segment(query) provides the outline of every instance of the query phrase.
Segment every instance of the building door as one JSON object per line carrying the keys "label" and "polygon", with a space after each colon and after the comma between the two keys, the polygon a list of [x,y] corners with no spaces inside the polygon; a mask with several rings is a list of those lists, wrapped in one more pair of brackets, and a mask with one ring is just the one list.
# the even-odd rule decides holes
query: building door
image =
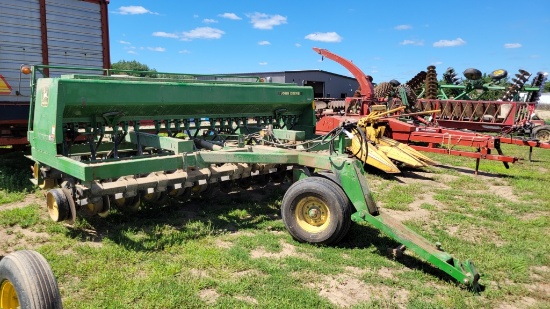
{"label": "building door", "polygon": [[315,98],[321,98],[325,97],[324,90],[325,83],[324,82],[314,81],[305,81],[305,86],[311,86],[313,89]]}

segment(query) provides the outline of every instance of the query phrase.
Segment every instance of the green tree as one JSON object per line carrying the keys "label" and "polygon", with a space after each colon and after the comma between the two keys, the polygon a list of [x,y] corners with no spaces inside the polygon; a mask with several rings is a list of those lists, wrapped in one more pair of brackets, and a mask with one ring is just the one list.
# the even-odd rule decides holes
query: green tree
{"label": "green tree", "polygon": [[121,60],[111,65],[112,70],[119,71],[139,71],[137,72],[122,72],[131,76],[146,77],[156,77],[155,72],[158,72],[154,69],[150,68],[146,65],[139,62],[135,60],[129,61]]}
{"label": "green tree", "polygon": [[544,88],[544,92],[550,92],[550,82],[546,82]]}

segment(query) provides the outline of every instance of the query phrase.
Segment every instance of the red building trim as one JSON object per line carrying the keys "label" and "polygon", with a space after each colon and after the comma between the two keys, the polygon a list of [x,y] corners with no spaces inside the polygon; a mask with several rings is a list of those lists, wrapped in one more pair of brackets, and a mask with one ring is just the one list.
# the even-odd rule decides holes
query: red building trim
{"label": "red building trim", "polygon": [[[47,65],[49,64],[48,43],[47,34],[47,29],[46,6],[46,0],[39,0],[39,6],[41,37],[42,60],[42,64]],[[49,69],[44,69],[44,74],[49,77]]]}

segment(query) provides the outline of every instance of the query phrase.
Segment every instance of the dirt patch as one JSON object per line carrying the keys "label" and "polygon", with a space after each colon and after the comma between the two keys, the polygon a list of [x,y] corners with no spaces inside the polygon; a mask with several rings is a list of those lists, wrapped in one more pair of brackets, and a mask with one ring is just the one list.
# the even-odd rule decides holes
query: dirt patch
{"label": "dirt patch", "polygon": [[506,199],[513,202],[517,202],[519,201],[519,197],[513,193],[513,187],[511,186],[496,186],[492,185],[494,186],[489,186],[489,191],[493,192],[496,195]]}
{"label": "dirt patch", "polygon": [[532,307],[537,304],[537,303],[536,299],[529,297],[524,297],[512,303],[504,303],[500,304],[495,307],[497,309],[513,309],[528,308]]}
{"label": "dirt patch", "polygon": [[227,241],[223,241],[219,239],[216,239],[215,243],[218,248],[226,249],[230,249],[233,245],[233,243]]}
{"label": "dirt patch", "polygon": [[8,254],[17,250],[24,249],[30,250],[38,248],[49,240],[50,235],[46,233],[40,233],[14,226],[14,227],[0,229],[0,256],[4,256]]}
{"label": "dirt patch", "polygon": [[208,273],[208,271],[200,269],[192,268],[190,270],[189,268],[189,273],[193,276],[197,278],[211,278],[211,277]]}
{"label": "dirt patch", "polygon": [[236,272],[231,275],[235,278],[252,277],[257,278],[261,277],[265,277],[266,275],[260,271],[255,269],[248,269],[250,270],[245,270]]}
{"label": "dirt patch", "polygon": [[[548,266],[538,266],[534,267],[530,267],[530,277],[535,280],[537,281],[546,282],[550,282],[550,267]],[[549,290],[546,294],[550,296],[550,291]]]}
{"label": "dirt patch", "polygon": [[209,305],[211,305],[215,304],[220,295],[219,294],[215,289],[204,289],[199,292],[199,297],[205,302]]}
{"label": "dirt patch", "polygon": [[427,187],[431,188],[435,187],[445,189],[450,188],[445,183],[456,179],[459,177],[452,175],[441,175],[417,170],[415,171],[403,171],[401,175],[396,175],[396,179],[400,182],[404,184],[421,184]]}
{"label": "dirt patch", "polygon": [[307,255],[296,251],[296,247],[281,240],[280,243],[282,247],[281,251],[276,253],[272,252],[269,252],[262,248],[257,249],[253,250],[250,254],[252,259],[263,258],[272,258],[279,259],[287,257],[294,257],[309,260],[313,260],[313,258]]}
{"label": "dirt patch", "polygon": [[488,229],[480,228],[469,226],[466,227],[462,226],[446,226],[445,228],[448,234],[455,237],[469,242],[478,244],[481,243],[493,243],[495,246],[500,247],[506,244],[506,243],[497,233],[493,232]]}
{"label": "dirt patch", "polygon": [[235,295],[235,299],[237,299],[241,301],[243,301],[250,304],[257,305],[258,303],[258,302],[255,298],[248,296],[237,295],[236,297]]}
{"label": "dirt patch", "polygon": [[370,301],[376,300],[389,307],[391,305],[400,308],[405,308],[409,297],[409,292],[403,289],[392,288],[384,285],[379,285],[375,286],[366,284],[362,281],[347,274],[339,274],[341,275],[324,277],[320,282],[309,283],[305,285],[316,290],[321,297],[327,298],[330,302],[339,307],[348,307]]}
{"label": "dirt patch", "polygon": [[429,221],[431,212],[429,210],[422,208],[422,204],[428,204],[435,207],[439,209],[443,209],[444,207],[441,203],[433,198],[433,193],[427,193],[418,196],[413,203],[407,205],[408,210],[404,211],[389,209],[384,209],[384,212],[391,216],[395,219],[401,222],[409,220],[419,220],[425,222]]}
{"label": "dirt patch", "polygon": [[23,208],[32,204],[43,205],[45,204],[45,199],[41,197],[39,197],[35,194],[27,194],[24,199],[23,201],[14,202],[0,205],[0,211],[16,209],[17,208]]}
{"label": "dirt patch", "polygon": [[383,278],[394,280],[398,280],[398,274],[408,271],[412,271],[410,269],[406,269],[406,268],[400,270],[395,268],[381,267],[383,268],[381,268],[377,270],[377,275]]}

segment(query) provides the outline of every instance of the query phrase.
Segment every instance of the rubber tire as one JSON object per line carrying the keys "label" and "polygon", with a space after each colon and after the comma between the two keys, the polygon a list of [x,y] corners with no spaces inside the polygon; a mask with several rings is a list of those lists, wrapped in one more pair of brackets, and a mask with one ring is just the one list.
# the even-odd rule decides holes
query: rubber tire
{"label": "rubber tire", "polygon": [[[298,241],[321,245],[330,245],[335,243],[342,239],[348,232],[351,222],[351,210],[348,198],[344,199],[345,195],[341,188],[336,184],[329,180],[317,177],[310,177],[301,180],[290,186],[283,198],[281,208],[281,217],[289,233]],[[296,216],[296,209],[299,201],[309,196],[313,196],[323,201],[328,208],[329,212],[329,225],[323,230],[317,233],[312,233],[305,230],[299,225]]]}
{"label": "rubber tire", "polygon": [[[533,129],[533,132],[532,137],[539,140],[541,142],[550,142],[550,132],[550,126],[548,125],[541,125],[543,126],[538,126]],[[539,131],[541,136],[543,133],[545,138],[540,138],[539,136]]]}
{"label": "rubber tire", "polygon": [[68,199],[64,192],[59,188],[48,190],[47,195],[47,199],[53,198],[57,205],[57,211],[58,215],[57,218],[53,218],[50,212],[49,205],[48,208],[48,212],[52,220],[56,222],[60,222],[68,219],[71,212]]}
{"label": "rubber tire", "polygon": [[4,281],[8,280],[13,286],[17,295],[20,307],[26,309],[53,309],[62,308],[62,303],[58,285],[51,269],[44,257],[37,252],[29,250],[23,250],[14,252],[3,258],[0,262],[0,287]]}
{"label": "rubber tire", "polygon": [[502,69],[498,69],[493,71],[489,74],[489,77],[495,80],[499,80],[504,78],[508,76],[508,72],[506,70]]}
{"label": "rubber tire", "polygon": [[482,75],[481,71],[477,69],[473,68],[467,68],[463,73],[464,76],[469,80],[477,80],[481,79]]}
{"label": "rubber tire", "polygon": [[332,186],[336,186],[341,190],[336,190],[343,200],[347,202],[347,208],[349,212],[346,218],[350,218],[349,220],[345,220],[344,225],[341,230],[339,237],[334,240],[334,244],[338,243],[342,239],[347,235],[350,229],[352,221],[351,216],[352,211],[355,209],[345,192],[341,186],[336,176],[332,172],[328,171],[326,172],[322,172],[313,174],[313,177],[309,177],[314,181],[318,181],[330,183],[328,185]]}

